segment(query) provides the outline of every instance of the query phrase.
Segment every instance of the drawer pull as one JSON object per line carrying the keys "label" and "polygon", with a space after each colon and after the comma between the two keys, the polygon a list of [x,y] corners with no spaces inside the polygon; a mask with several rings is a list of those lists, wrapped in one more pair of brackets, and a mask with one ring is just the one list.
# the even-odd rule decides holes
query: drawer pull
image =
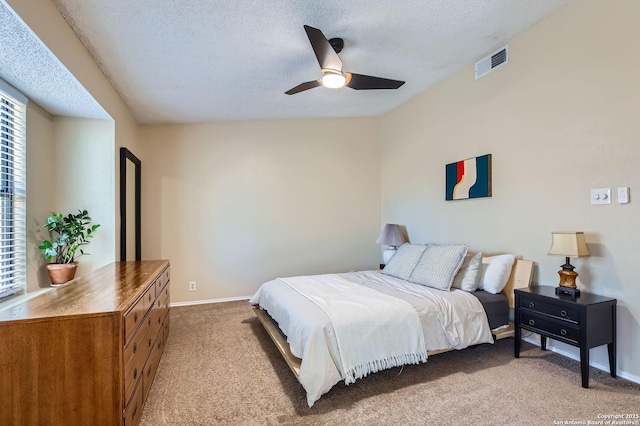
{"label": "drawer pull", "polygon": [[138,319],[138,314],[136,311],[134,314],[134,323],[137,323]]}
{"label": "drawer pull", "polygon": [[132,413],[131,417],[132,421],[134,419],[137,412],[138,406],[137,404],[136,404]]}
{"label": "drawer pull", "polygon": [[532,319],[530,319],[528,323],[529,323],[530,326],[534,326],[535,325],[535,321]]}
{"label": "drawer pull", "polygon": [[535,303],[533,302],[529,302],[528,306],[530,307],[528,308],[533,308],[535,307]]}
{"label": "drawer pull", "polygon": [[133,376],[134,380],[136,379],[138,374],[137,368],[138,367],[134,368],[134,371]]}
{"label": "drawer pull", "polygon": [[162,344],[163,343],[159,340],[161,339],[158,339],[158,344],[157,348],[160,349]]}
{"label": "drawer pull", "polygon": [[137,351],[137,343],[134,342],[133,347],[133,353],[135,354]]}
{"label": "drawer pull", "polygon": [[148,322],[149,328],[151,325],[151,317],[150,319],[149,317]]}
{"label": "drawer pull", "polygon": [[566,329],[562,329],[561,328],[560,333],[562,336],[566,336],[567,335],[567,331]]}
{"label": "drawer pull", "polygon": [[149,379],[152,370],[151,365],[150,365],[147,371],[147,376]]}
{"label": "drawer pull", "polygon": [[151,294],[148,295],[148,300],[151,301]]}
{"label": "drawer pull", "polygon": [[562,317],[566,317],[567,316],[567,312],[565,310],[561,310],[560,314],[561,314]]}

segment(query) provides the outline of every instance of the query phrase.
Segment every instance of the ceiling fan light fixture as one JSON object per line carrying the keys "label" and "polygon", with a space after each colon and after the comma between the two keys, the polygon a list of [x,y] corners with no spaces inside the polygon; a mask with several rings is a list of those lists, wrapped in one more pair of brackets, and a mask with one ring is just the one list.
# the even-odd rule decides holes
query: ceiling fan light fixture
{"label": "ceiling fan light fixture", "polygon": [[331,70],[329,71],[324,71],[321,81],[322,81],[322,85],[328,88],[340,88],[345,86],[346,82],[346,76],[341,72]]}
{"label": "ceiling fan light fixture", "polygon": [[304,82],[285,92],[286,95],[291,95],[321,86],[337,89],[346,86],[354,90],[366,90],[397,89],[405,83],[404,81],[395,80],[367,75],[358,74],[349,72],[343,72],[343,64],[338,55],[344,44],[344,40],[336,38],[328,40],[319,29],[304,25],[304,28],[319,65],[321,69],[322,75],[320,79]]}

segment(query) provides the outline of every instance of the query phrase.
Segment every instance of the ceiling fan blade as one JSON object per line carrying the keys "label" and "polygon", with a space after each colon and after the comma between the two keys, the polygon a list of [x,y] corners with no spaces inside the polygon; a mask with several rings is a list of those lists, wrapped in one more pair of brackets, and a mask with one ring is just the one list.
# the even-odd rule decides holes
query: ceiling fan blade
{"label": "ceiling fan blade", "polygon": [[312,80],[314,81],[310,81],[302,83],[295,87],[285,92],[285,94],[290,95],[291,95],[307,90],[317,87],[321,85],[321,82],[317,80]]}
{"label": "ceiling fan blade", "polygon": [[365,90],[388,89],[397,89],[402,86],[405,82],[401,81],[383,78],[352,73],[347,73],[347,79],[346,86],[356,90]]}
{"label": "ceiling fan blade", "polygon": [[304,27],[319,64],[322,69],[329,69],[338,71],[342,71],[342,61],[322,32],[318,29],[305,25]]}

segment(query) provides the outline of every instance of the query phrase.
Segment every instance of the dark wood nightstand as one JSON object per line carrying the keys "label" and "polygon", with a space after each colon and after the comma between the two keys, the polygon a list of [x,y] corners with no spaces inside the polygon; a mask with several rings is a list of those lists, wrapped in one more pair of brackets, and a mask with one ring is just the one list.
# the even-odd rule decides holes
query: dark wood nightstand
{"label": "dark wood nightstand", "polygon": [[616,310],[617,300],[583,292],[576,298],[566,295],[555,295],[555,287],[539,286],[526,289],[515,289],[515,357],[519,359],[521,339],[521,328],[541,335],[541,349],[546,351],[546,341],[548,337],[565,343],[580,348],[582,387],[588,388],[589,378],[589,350],[594,347],[607,344],[611,376],[616,378]]}

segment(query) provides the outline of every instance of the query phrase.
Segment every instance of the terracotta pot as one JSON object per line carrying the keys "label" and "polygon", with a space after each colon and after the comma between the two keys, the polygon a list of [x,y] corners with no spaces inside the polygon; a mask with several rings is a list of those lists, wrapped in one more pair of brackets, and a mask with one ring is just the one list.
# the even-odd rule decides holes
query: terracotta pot
{"label": "terracotta pot", "polygon": [[46,264],[47,269],[53,286],[63,284],[69,281],[73,280],[78,266],[77,262],[67,264],[58,264],[52,263]]}

